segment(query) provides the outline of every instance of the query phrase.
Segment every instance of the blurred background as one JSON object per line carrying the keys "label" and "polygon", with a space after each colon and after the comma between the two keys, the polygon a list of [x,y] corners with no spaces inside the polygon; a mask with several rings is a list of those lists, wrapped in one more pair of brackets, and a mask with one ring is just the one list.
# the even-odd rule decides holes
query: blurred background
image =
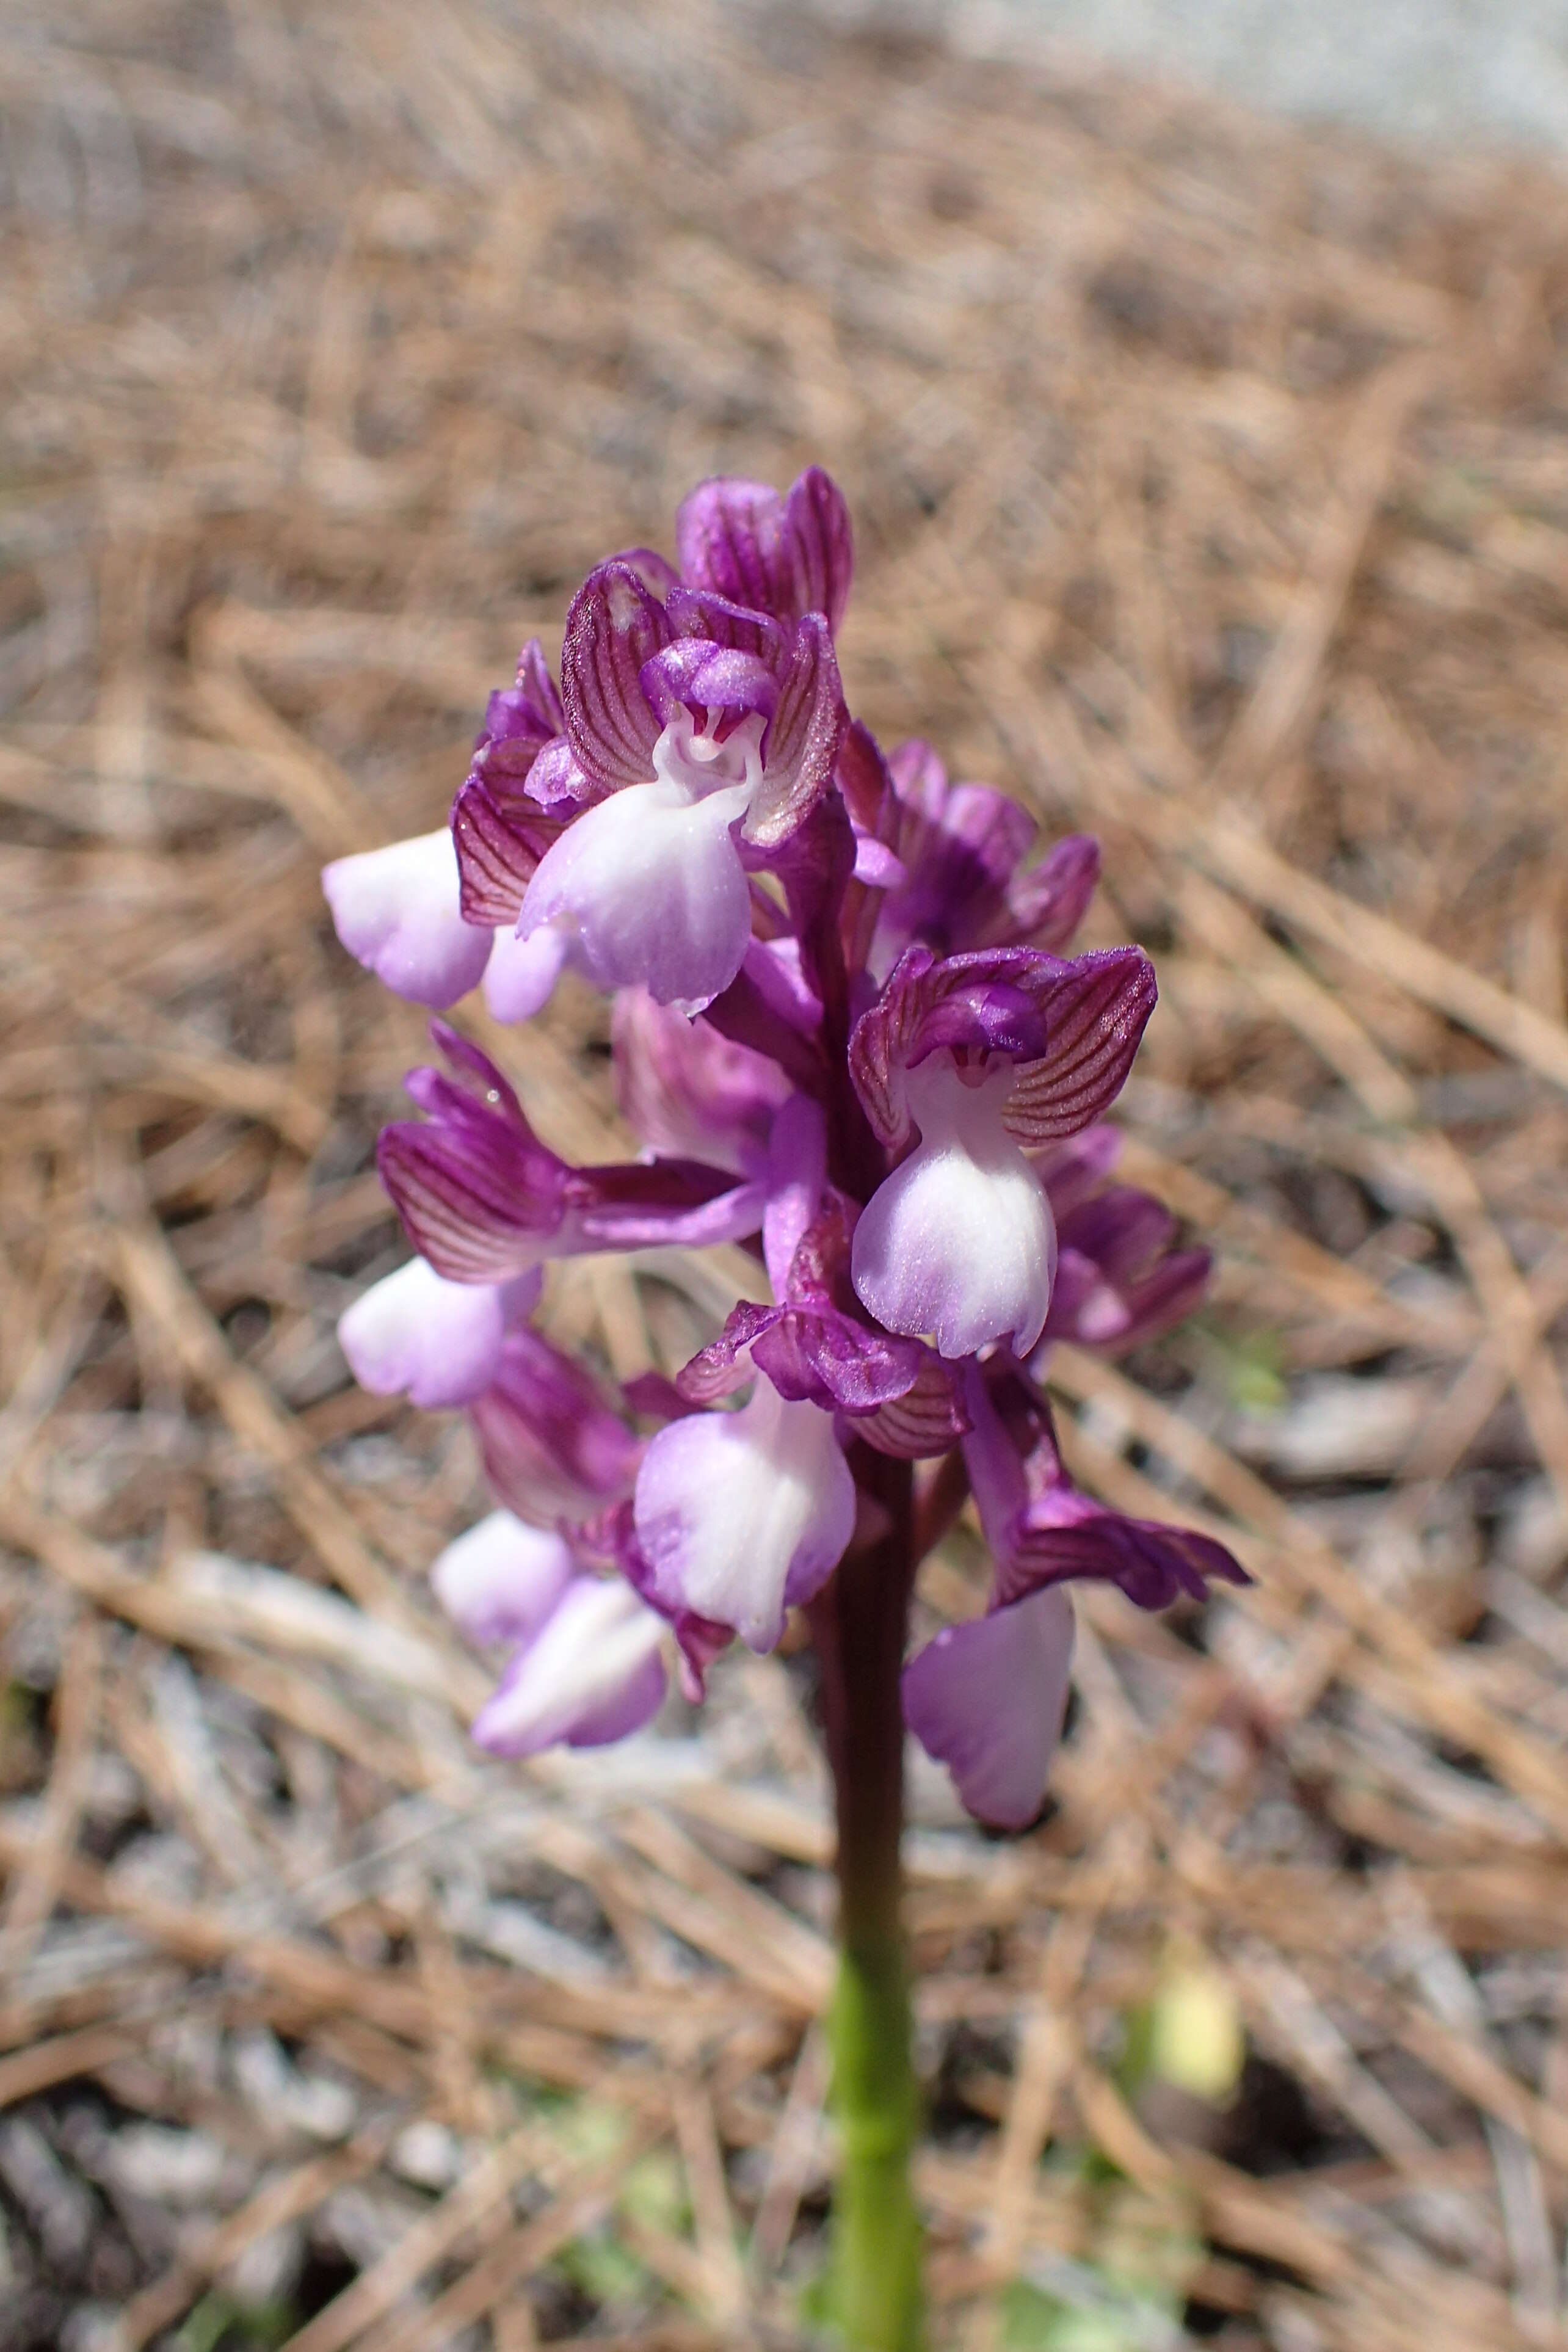
{"label": "blurred background", "polygon": [[[434,1620],[423,1570],[482,1500],[467,1429],[359,1394],[334,1344],[335,1317],[404,1251],[370,1161],[424,1025],[348,964],[322,918],[321,861],[440,821],[489,689],[606,549],[666,541],[677,498],[704,474],[831,467],[857,513],[860,573],[841,649],[851,705],[889,742],[914,733],[1107,853],[1089,944],[1136,937],[1157,955],[1163,999],[1124,1106],[1125,1164],[1219,1254],[1214,1302],[1194,1327],[1121,1366],[1058,1360],[1075,1473],[1121,1507],[1224,1529],[1259,1582],[1169,1621],[1086,1600],[1072,1717],[1046,1820],[1016,1843],[965,1826],[940,1774],[913,1771],[911,1856],[938,2342],[980,2352],[1495,2352],[1561,2345],[1568,2134],[1568,1488],[1564,710],[1568,704],[1568,266],[1562,7],[1268,11],[1244,7],[845,8],[110,0],[1,18],[0,432],[0,2344],[6,2352],[378,2352],[806,2343],[832,2142],[823,2120],[828,1825],[803,1662],[729,1660],[700,1721],[674,1711],[636,1746],[508,1769],[475,1759],[462,1731],[486,1678]],[[550,1324],[621,1373],[680,1360],[722,1311],[724,1274],[657,1261],[557,1269]],[[617,1148],[603,1006],[568,991],[500,1050],[546,1139],[577,1159]],[[927,1623],[978,1608],[984,1563],[963,1527],[921,1580]]]}

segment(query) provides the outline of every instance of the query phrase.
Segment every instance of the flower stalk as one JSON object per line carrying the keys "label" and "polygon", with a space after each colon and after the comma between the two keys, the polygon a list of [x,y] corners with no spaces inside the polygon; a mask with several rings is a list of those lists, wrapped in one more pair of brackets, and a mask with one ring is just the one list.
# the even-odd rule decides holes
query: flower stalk
{"label": "flower stalk", "polygon": [[[416,1256],[359,1299],[339,1324],[344,1355],[365,1388],[468,1416],[498,1508],[433,1564],[437,1599],[499,1674],[472,1736],[507,1758],[634,1737],[654,1723],[673,1670],[691,1702],[731,1643],[769,1653],[804,1612],[819,1655],[822,1725],[836,1789],[841,1966],[830,2026],[842,2159],[830,2253],[834,2320],[848,2352],[912,2352],[921,2337],[921,2229],[910,2174],[920,2120],[900,1881],[905,1736],[947,1767],[963,1804],[992,1827],[1026,1831],[1038,1812],[1067,1703],[1074,1637],[1070,1580],[1093,1577],[1152,1610],[1242,1573],[1212,1538],[1107,1511],[1066,1477],[1045,1382],[1057,1340],[1116,1353],[1168,1327],[1197,1302],[1209,1268],[1157,1201],[1111,1181],[1118,1139],[1107,1121],[1156,1001],[1152,966],[1137,946],[1067,954],[1098,880],[1098,845],[1076,836],[1035,856],[1028,812],[984,784],[954,782],[923,742],[884,751],[847,709],[835,646],[853,575],[849,515],[837,487],[812,467],[784,495],[746,480],[702,483],[677,514],[674,561],[637,547],[595,566],[567,611],[559,686],[536,640],[490,704],[447,828],[329,866],[322,882],[342,943],[394,990],[441,1013],[479,987],[498,1023],[532,1018],[567,970],[608,992],[617,1094],[637,1157],[574,1167],[542,1143],[505,1074],[457,1024],[432,1024],[440,1061],[406,1079],[417,1117],[384,1130],[377,1164]],[[742,1299],[690,1361],[620,1383],[539,1329],[547,1264],[566,1255],[748,1244],[765,1266],[770,1299]],[[911,1636],[915,1566],[972,1498],[994,1568],[983,1613]]]}
{"label": "flower stalk", "polygon": [[812,1609],[812,1623],[821,1668],[824,1727],[835,1786],[840,1960],[829,2028],[840,2163],[829,2259],[829,2314],[844,2343],[860,2352],[914,2352],[921,2335],[921,2231],[910,2173],[919,2126],[908,1956],[902,1919],[903,1723],[899,1690],[914,1565],[912,1479],[910,1465],[864,1451],[861,1490],[883,1520],[875,1540],[847,1552],[832,1584]]}

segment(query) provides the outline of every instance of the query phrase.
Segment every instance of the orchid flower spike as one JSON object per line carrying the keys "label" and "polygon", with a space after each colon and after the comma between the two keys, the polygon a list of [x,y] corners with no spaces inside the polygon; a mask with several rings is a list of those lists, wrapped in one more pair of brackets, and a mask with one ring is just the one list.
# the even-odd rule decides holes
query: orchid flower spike
{"label": "orchid flower spike", "polygon": [[[727,1643],[772,1650],[797,1610],[821,1642],[830,1743],[862,1664],[843,1648],[845,1592],[886,1610],[880,1723],[889,1725],[911,1578],[912,1463],[974,1496],[995,1567],[986,1613],[933,1633],[903,1668],[904,1716],[981,1819],[1019,1828],[1036,1815],[1067,1703],[1073,1643],[1071,1579],[1113,1580],[1137,1606],[1197,1600],[1240,1570],[1213,1539],[1117,1516],[1070,1485],[1056,1452],[1043,1382],[1058,1341],[1111,1351],[1147,1341],[1194,1302],[1209,1269],[1159,1203],[1112,1179],[1117,1137],[1107,1122],[1156,1003],[1152,966],[1137,946],[1070,954],[1100,870],[1097,845],[1080,835],[1037,846],[1029,813],[989,784],[952,780],[925,742],[884,751],[847,709],[836,650],[854,572],[849,514],[837,487],[813,467],[785,492],[732,478],[703,482],[678,511],[669,554],[636,547],[596,564],[569,603],[558,683],[535,641],[490,702],[446,827],[333,863],[322,882],[342,943],[394,991],[444,1013],[479,987],[495,1020],[531,1019],[567,971],[606,993],[616,1101],[637,1142],[632,1157],[578,1165],[546,1140],[505,1071],[458,1025],[435,1023],[436,1058],[407,1078],[415,1113],[384,1130],[377,1164],[416,1255],[351,1305],[339,1328],[344,1356],[367,1389],[467,1414],[499,1510],[443,1551],[433,1573],[440,1602],[500,1671],[474,1736],[505,1756],[621,1737],[652,1723],[674,1664],[693,1703]],[[621,1383],[552,1337],[547,1265],[597,1252],[668,1253],[723,1243],[752,1251],[756,1276],[689,1360]]]}

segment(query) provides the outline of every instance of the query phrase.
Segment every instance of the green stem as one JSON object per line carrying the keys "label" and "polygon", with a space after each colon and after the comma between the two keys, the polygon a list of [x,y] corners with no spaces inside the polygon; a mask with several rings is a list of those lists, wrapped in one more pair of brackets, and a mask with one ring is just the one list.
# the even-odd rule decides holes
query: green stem
{"label": "green stem", "polygon": [[911,2019],[907,1966],[901,1941],[878,1948],[845,1948],[831,2020],[835,2103],[843,2158],[833,2221],[831,2313],[846,2344],[864,2352],[914,2352],[921,2338],[921,2232],[909,2172],[918,2128],[918,2095],[911,2059]]}
{"label": "green stem", "polygon": [[921,2231],[909,2173],[919,2125],[908,1969],[901,1923],[902,1724],[899,1684],[914,1561],[912,1483],[909,1465],[857,1444],[851,1456],[858,1485],[879,1526],[873,1539],[851,1549],[812,1613],[822,1669],[825,1727],[837,1790],[841,1960],[830,2029],[842,2162],[833,2222],[831,2262],[832,2317],[850,2352],[917,2352],[921,2340]]}

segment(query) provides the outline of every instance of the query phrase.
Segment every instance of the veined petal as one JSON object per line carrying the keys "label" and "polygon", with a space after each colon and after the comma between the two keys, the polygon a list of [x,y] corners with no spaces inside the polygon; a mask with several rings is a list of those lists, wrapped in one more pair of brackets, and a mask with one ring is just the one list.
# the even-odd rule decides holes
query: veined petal
{"label": "veined petal", "polygon": [[618,1739],[643,1727],[657,1711],[666,1689],[662,1621],[623,1581],[584,1576],[574,1579],[540,1630],[518,1650],[498,1689],[471,1727],[475,1742],[494,1753],[513,1758],[535,1754],[552,1745],[596,1746]]}
{"label": "veined petal", "polygon": [[1063,965],[1041,1001],[1049,1037],[1046,1055],[1021,1067],[1005,1115],[1010,1130],[1022,1143],[1039,1145],[1071,1134],[1102,1118],[1124,1084],[1158,996],[1152,964],[1142,950],[1131,947],[1091,952]]}
{"label": "veined petal", "polygon": [[468,1403],[489,1385],[498,1366],[507,1328],[529,1313],[539,1297],[541,1277],[535,1271],[500,1286],[446,1281],[420,1256],[368,1289],[340,1318],[337,1336],[359,1386],[378,1396],[406,1392],[415,1404],[432,1411]]}
{"label": "veined petal", "polygon": [[651,1588],[661,1607],[689,1610],[733,1629],[753,1650],[769,1651],[782,1636],[787,1605],[810,1600],[832,1572],[851,1538],[856,1508],[854,1482],[835,1435],[832,1418],[814,1404],[784,1401],[765,1376],[759,1376],[752,1397],[740,1412],[697,1414],[671,1424],[653,1437],[638,1474],[635,1502],[637,1533],[649,1565]]}
{"label": "veined petal", "polygon": [[324,868],[321,881],[342,946],[396,994],[438,1010],[450,1006],[478,983],[489,956],[491,933],[463,920],[458,870],[450,832],[443,830],[340,859]]}
{"label": "veined petal", "polygon": [[612,791],[642,782],[650,774],[652,750],[661,728],[639,683],[642,666],[670,641],[671,628],[663,606],[629,563],[614,560],[596,568],[584,583],[568,611],[562,657],[562,689],[566,733],[574,757],[589,777]]}
{"label": "veined petal", "polygon": [[557,1533],[526,1524],[506,1510],[493,1512],[445,1548],[431,1568],[431,1582],[440,1606],[464,1638],[477,1646],[529,1641],[548,1619],[577,1571],[571,1549]]}
{"label": "veined petal", "polygon": [[945,1629],[910,1663],[901,1677],[904,1718],[929,1754],[948,1765],[964,1807],[978,1819],[998,1828],[1022,1830],[1033,1821],[1043,1801],[1049,1765],[1059,1739],[1069,1685],[1074,1627],[1071,1605],[1062,1591],[1051,1588],[981,1619]]}
{"label": "veined petal", "polygon": [[842,623],[850,591],[853,573],[853,534],[847,506],[841,490],[822,467],[813,466],[794,482],[785,500],[783,538],[793,566],[795,604],[799,614],[821,613],[835,635]]}
{"label": "veined petal", "polygon": [[745,815],[744,838],[760,849],[773,851],[788,840],[828,787],[847,721],[841,682],[831,636],[820,614],[807,614],[799,625],[788,670],[783,679],[766,739],[764,777]]}
{"label": "veined petal", "polygon": [[529,887],[519,927],[523,939],[548,923],[574,932],[583,967],[600,987],[645,986],[657,1001],[694,1014],[728,987],[741,969],[751,936],[751,891],[730,827],[744,808],[748,787],[725,786],[695,802],[681,785],[660,778],[632,784],[580,815],[544,858]]}
{"label": "veined petal", "polygon": [[676,519],[676,543],[683,583],[691,588],[710,590],[735,604],[782,615],[786,607],[786,583],[780,578],[784,520],[783,502],[771,486],[738,478],[713,478],[699,485],[681,503]]}
{"label": "veined petal", "polygon": [[921,1127],[921,1142],[877,1190],[856,1224],[851,1258],[853,1286],[863,1305],[889,1330],[915,1337],[930,1334],[942,1357],[959,1359],[1004,1339],[1023,1354],[1038,1340],[1049,1305],[1056,1262],[1055,1225],[1040,1178],[1002,1127],[998,1097],[1011,1085],[1011,1070],[1000,1068],[979,1088],[963,1085],[955,1072],[927,1067],[910,1074],[910,1095]]}

